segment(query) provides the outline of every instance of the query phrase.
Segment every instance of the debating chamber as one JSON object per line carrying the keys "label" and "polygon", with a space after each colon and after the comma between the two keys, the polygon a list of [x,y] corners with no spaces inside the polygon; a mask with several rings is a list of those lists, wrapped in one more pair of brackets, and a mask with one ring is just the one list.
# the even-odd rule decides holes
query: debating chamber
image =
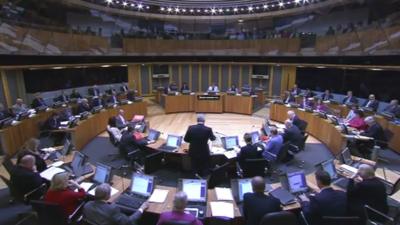
{"label": "debating chamber", "polygon": [[0,0],[0,225],[400,225],[400,0]]}

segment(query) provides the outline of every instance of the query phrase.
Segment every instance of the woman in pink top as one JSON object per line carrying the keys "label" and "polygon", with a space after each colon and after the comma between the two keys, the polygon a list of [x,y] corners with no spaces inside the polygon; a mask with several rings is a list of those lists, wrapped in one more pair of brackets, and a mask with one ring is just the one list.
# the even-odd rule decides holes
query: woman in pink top
{"label": "woman in pink top", "polygon": [[367,129],[367,125],[364,120],[364,113],[360,110],[356,110],[354,111],[355,115],[349,122],[349,126],[355,128],[359,130],[365,130]]}

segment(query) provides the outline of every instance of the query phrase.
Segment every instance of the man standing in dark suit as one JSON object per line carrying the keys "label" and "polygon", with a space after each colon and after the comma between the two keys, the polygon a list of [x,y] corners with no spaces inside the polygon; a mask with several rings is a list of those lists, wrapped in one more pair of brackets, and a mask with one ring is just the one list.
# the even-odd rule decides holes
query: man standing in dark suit
{"label": "man standing in dark suit", "polygon": [[214,141],[216,138],[213,133],[212,129],[204,125],[205,123],[205,119],[204,115],[200,114],[197,117],[197,125],[193,125],[189,127],[184,137],[184,141],[190,143],[189,148],[189,155],[191,159],[192,168],[197,175],[203,176],[208,173],[210,158],[210,152],[208,144],[208,140]]}
{"label": "man standing in dark suit", "polygon": [[[21,197],[33,190],[37,188],[46,183],[45,179],[42,179],[36,168],[36,162],[34,156],[30,155],[24,155],[20,160],[17,166],[14,167],[10,175],[10,181],[12,186],[17,192]],[[39,199],[44,193],[44,188],[43,191],[39,191],[33,195],[33,199]]]}
{"label": "man standing in dark suit", "polygon": [[375,176],[374,168],[366,164],[362,164],[359,168],[357,173],[350,180],[347,189],[347,193],[349,208],[351,214],[359,216],[363,219],[365,219],[364,210],[364,205],[367,205],[375,209],[384,214],[388,213],[387,195],[385,185],[377,178]]}
{"label": "man standing in dark suit", "polygon": [[330,186],[331,182],[331,177],[327,172],[322,170],[318,170],[315,174],[317,185],[320,190],[320,192],[314,196],[310,196],[309,200],[305,195],[300,195],[302,210],[310,223],[311,224],[322,224],[320,219],[324,216],[333,216],[337,217],[346,216],[347,210],[347,197],[345,192],[341,191],[335,190]]}
{"label": "man standing in dark suit", "polygon": [[123,214],[117,206],[113,204],[110,204],[107,202],[110,197],[111,193],[111,189],[109,185],[105,183],[96,187],[95,192],[95,201],[90,201],[84,205],[83,209],[83,213],[86,219],[95,224],[108,225],[118,225],[137,224],[137,222],[140,218],[144,211],[148,206],[147,202],[143,203],[140,207],[136,212],[129,216]]}
{"label": "man standing in dark suit", "polygon": [[247,159],[256,159],[261,157],[261,154],[257,151],[257,147],[253,145],[252,144],[252,138],[250,134],[246,133],[244,136],[244,141],[246,142],[246,146],[241,147],[239,154],[237,155],[237,159],[239,164],[243,170],[246,170],[245,161]]}
{"label": "man standing in dark suit", "polygon": [[363,105],[363,107],[367,108],[371,108],[374,112],[376,112],[379,106],[379,102],[380,101],[376,100],[375,96],[376,95],[370,94],[368,99],[367,99]]}
{"label": "man standing in dark suit", "polygon": [[292,121],[288,120],[286,120],[285,123],[285,127],[284,132],[282,135],[284,142],[290,142],[290,144],[300,147],[302,144],[303,140],[303,136],[301,133],[301,132],[297,126],[293,125]]}
{"label": "man standing in dark suit", "polygon": [[252,179],[251,183],[252,185],[253,193],[245,193],[243,197],[243,210],[245,222],[246,225],[258,225],[265,214],[274,212],[278,212],[282,210],[279,200],[271,196],[264,195],[265,185],[265,180],[261,177],[257,176]]}
{"label": "man standing in dark suit", "polygon": [[354,98],[352,91],[348,91],[347,94],[347,96],[343,99],[342,104],[349,105],[358,104],[358,100],[355,96]]}

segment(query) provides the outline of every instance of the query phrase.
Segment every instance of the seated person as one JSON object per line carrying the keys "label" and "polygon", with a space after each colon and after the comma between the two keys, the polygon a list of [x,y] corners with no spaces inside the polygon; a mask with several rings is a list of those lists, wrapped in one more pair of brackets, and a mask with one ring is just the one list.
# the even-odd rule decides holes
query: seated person
{"label": "seated person", "polygon": [[0,120],[7,118],[12,116],[8,109],[7,110],[1,102],[0,105]]}
{"label": "seated person", "polygon": [[117,93],[116,92],[116,90],[113,85],[109,85],[108,89],[106,90],[106,94],[111,95],[112,95],[113,92]]}
{"label": "seated person", "polygon": [[78,99],[82,98],[82,97],[79,92],[75,89],[73,89],[70,95],[70,98],[73,99]]}
{"label": "seated person", "polygon": [[283,145],[283,138],[278,132],[276,128],[272,127],[270,130],[271,134],[270,138],[266,143],[266,147],[263,152],[262,154],[265,159],[269,161],[273,161],[276,160],[277,156],[279,153]]}
{"label": "seated person", "polygon": [[353,96],[353,92],[352,91],[348,91],[346,97],[343,99],[342,104],[348,105],[357,104],[358,104],[358,100],[357,98]]}
{"label": "seated person", "polygon": [[219,91],[219,89],[215,82],[213,84],[208,87],[207,92],[214,92],[218,93]]}
{"label": "seated person", "polygon": [[67,106],[67,107],[61,110],[59,116],[60,114],[60,121],[70,121],[74,119],[75,118],[72,112],[72,108],[71,106]]}
{"label": "seated person", "polygon": [[127,127],[127,131],[123,133],[120,140],[119,149],[120,154],[124,156],[126,158],[128,158],[128,154],[133,150],[139,149],[143,149],[144,146],[147,145],[147,141],[143,140],[145,139],[139,140],[137,139],[135,135],[135,131],[133,127],[133,126],[128,125]]}
{"label": "seated person", "polygon": [[175,81],[172,81],[169,85],[167,91],[170,92],[177,92],[178,91],[178,87]]}
{"label": "seated person", "polygon": [[385,108],[383,111],[383,112],[393,114],[394,116],[399,118],[400,116],[400,110],[399,101],[396,99],[392,99],[394,100],[391,100],[390,104],[386,107]]}
{"label": "seated person", "polygon": [[354,117],[350,120],[348,122],[348,126],[352,127],[358,130],[365,130],[367,129],[367,125],[364,120],[364,115],[363,111],[359,110],[355,110],[354,115]]}
{"label": "seated person", "polygon": [[118,114],[115,118],[117,128],[122,129],[126,127],[129,123],[129,122],[125,120],[124,116],[124,112],[125,113],[123,109],[119,109]]}
{"label": "seated person", "polygon": [[235,84],[232,84],[230,88],[226,91],[231,92],[239,93],[239,91]]}
{"label": "seated person", "polygon": [[78,111],[77,109],[78,114],[82,113],[83,112],[87,112],[91,111],[91,108],[89,104],[87,99],[85,98],[83,99],[82,99],[80,103],[78,105]]}
{"label": "seated person", "polygon": [[188,82],[183,82],[182,86],[181,87],[180,92],[187,91],[191,90],[190,89],[187,83]]}
{"label": "seated person", "polygon": [[294,103],[296,102],[295,97],[288,91],[286,91],[285,94],[284,102],[285,104]]}
{"label": "seated person", "polygon": [[[36,164],[35,157],[31,155],[26,155],[21,158],[16,166],[12,170],[10,176],[10,181],[14,189],[21,197],[44,184],[47,184],[47,181],[41,177],[36,168]],[[32,199],[38,199],[45,193],[42,191],[37,191],[32,195]]]}
{"label": "seated person", "polygon": [[369,137],[374,138],[374,140],[378,142],[377,145],[383,147],[382,142],[385,142],[386,140],[385,134],[383,129],[381,125],[375,121],[374,117],[373,116],[369,116],[365,118],[365,121],[368,126],[368,127],[364,132],[360,133],[360,135]]}
{"label": "seated person", "polygon": [[24,104],[23,100],[21,98],[17,98],[19,99],[16,99],[16,105],[15,103],[12,107],[12,110],[15,115],[23,113],[28,111],[29,109],[26,104]]}
{"label": "seated person", "polygon": [[245,133],[243,138],[246,144],[246,146],[241,147],[240,151],[237,156],[237,159],[239,164],[243,170],[246,170],[245,165],[245,160],[248,159],[253,159],[260,158],[260,154],[258,151],[256,146],[252,145],[252,138],[250,134],[246,133]]}
{"label": "seated person", "polygon": [[57,97],[53,100],[56,102],[68,102],[69,100],[69,96],[66,95],[64,91],[65,90],[61,90],[61,92],[60,96]]}
{"label": "seated person", "polygon": [[47,106],[47,105],[43,99],[40,93],[38,93],[40,92],[36,93],[34,98],[32,102],[32,108],[36,108],[40,107]]}
{"label": "seated person", "polygon": [[326,91],[322,94],[320,99],[323,101],[329,101],[333,99],[333,96],[328,89],[326,90],[324,90]]}
{"label": "seated person", "polygon": [[301,104],[300,105],[301,108],[313,108],[313,101],[310,101],[307,97],[303,97],[302,100]]}
{"label": "seated person", "polygon": [[91,106],[94,107],[101,106],[105,106],[107,101],[106,102],[107,95],[103,94],[105,95],[102,95],[98,97],[93,97],[91,102]]}
{"label": "seated person", "polygon": [[241,89],[243,94],[243,92],[245,92],[249,93],[251,95],[255,94],[254,93],[251,86],[250,85],[246,83],[246,84],[243,85]]}
{"label": "seated person", "polygon": [[121,130],[117,128],[116,124],[116,120],[115,117],[110,117],[112,118],[109,118],[107,129],[113,136],[116,141],[119,142],[120,142],[120,140],[122,136],[122,132]]}
{"label": "seated person", "polygon": [[257,176],[252,179],[251,183],[253,192],[254,193],[245,193],[243,197],[243,212],[246,225],[255,225],[260,224],[261,219],[265,214],[274,212],[278,212],[282,210],[281,205],[279,200],[274,197],[270,195],[264,195],[265,185],[265,180],[261,177]]}
{"label": "seated person", "polygon": [[348,122],[355,117],[355,111],[358,110],[358,106],[356,105],[352,105],[350,110],[346,117],[345,116],[345,121]]}
{"label": "seated person", "polygon": [[127,84],[125,83],[124,82],[120,88],[120,91],[123,92],[128,92],[129,90],[129,88]]}
{"label": "seated person", "polygon": [[59,129],[61,120],[60,119],[59,113],[55,113],[57,112],[53,113],[52,114],[49,118],[46,123],[47,125],[47,129],[51,130],[55,130]]}
{"label": "seated person", "polygon": [[38,149],[40,144],[40,140],[35,138],[30,138],[30,139],[26,141],[22,147],[21,151],[18,153],[17,160],[17,165],[25,155],[30,155],[34,157],[35,159],[35,164],[36,168],[39,173],[42,172],[47,169],[47,165],[43,158],[41,156]]}
{"label": "seated person", "polygon": [[[62,209],[65,215],[68,216],[72,214],[79,205],[82,200],[86,197],[86,193],[84,189],[80,187],[78,183],[73,180],[69,180],[69,172],[63,172],[57,174],[53,176],[49,189],[45,195],[44,200],[45,202],[58,204]],[[79,189],[76,193],[74,189]]]}
{"label": "seated person", "polygon": [[300,95],[301,91],[301,89],[297,87],[299,86],[296,84],[295,83],[293,87],[290,91],[293,96],[295,96]]}
{"label": "seated person", "polygon": [[140,218],[144,210],[148,207],[148,203],[144,203],[136,212],[129,216],[128,216],[121,212],[119,208],[114,204],[107,203],[111,195],[111,189],[110,184],[104,183],[96,187],[95,192],[94,201],[89,201],[84,205],[83,212],[84,218],[96,224],[107,225],[120,225],[137,224],[137,222]]}
{"label": "seated person", "polygon": [[301,207],[310,225],[316,225],[321,224],[321,220],[323,216],[336,217],[342,217],[347,216],[347,198],[346,193],[342,191],[334,190],[331,186],[331,178],[328,172],[322,170],[318,170],[315,174],[317,185],[320,190],[320,192],[314,196],[310,196],[310,199],[304,195],[300,195],[301,203]]}
{"label": "seated person", "polygon": [[374,112],[376,112],[379,106],[379,102],[380,101],[376,100],[375,95],[371,94],[370,94],[368,99],[366,100],[362,106],[363,107],[367,108],[371,108]]}
{"label": "seated person", "polygon": [[299,128],[293,124],[291,120],[286,120],[285,123],[285,127],[284,132],[282,135],[284,142],[291,142],[289,143],[298,147],[302,145],[303,139],[304,138]]}
{"label": "seated person", "polygon": [[118,104],[119,100],[118,102],[118,98],[117,95],[115,91],[111,92],[111,95],[108,99],[108,103],[117,104]]}
{"label": "seated person", "polygon": [[300,130],[303,134],[304,133],[307,127],[307,122],[302,120],[297,116],[293,110],[289,110],[287,113],[288,117],[288,119],[292,121],[293,125],[297,126]]}
{"label": "seated person", "polygon": [[318,99],[316,105],[314,107],[315,110],[319,112],[326,112],[324,113],[328,112],[329,109],[327,105],[320,99]]}
{"label": "seated person", "polygon": [[304,96],[307,98],[311,98],[315,96],[315,93],[313,92],[308,88],[309,89],[306,89],[305,93],[304,91]]}
{"label": "seated person", "polygon": [[93,85],[93,87],[88,89],[88,94],[91,96],[98,96],[98,98],[101,94],[101,93],[98,87],[96,86],[98,85]]}
{"label": "seated person", "polygon": [[363,219],[365,219],[364,209],[364,205],[368,205],[373,208],[384,214],[388,213],[387,195],[385,186],[375,175],[374,168],[365,164],[360,165],[357,173],[350,180],[348,184],[347,190],[348,206],[350,215],[354,215],[358,216]]}
{"label": "seated person", "polygon": [[169,222],[188,222],[192,225],[203,225],[203,223],[191,214],[185,212],[185,209],[187,205],[187,196],[185,192],[180,191],[176,193],[174,198],[172,211],[168,212],[162,212],[156,225],[163,225]]}

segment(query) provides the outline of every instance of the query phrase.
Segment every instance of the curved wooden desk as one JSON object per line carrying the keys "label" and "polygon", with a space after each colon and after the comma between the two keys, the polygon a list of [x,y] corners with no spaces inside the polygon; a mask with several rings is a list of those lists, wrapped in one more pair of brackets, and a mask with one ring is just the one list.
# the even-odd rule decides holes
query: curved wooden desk
{"label": "curved wooden desk", "polygon": [[228,95],[224,93],[220,93],[216,95],[205,95],[202,93],[195,93],[197,94],[185,95],[180,94],[178,95],[170,95],[162,94],[160,103],[164,108],[166,113],[189,112],[217,113],[221,113],[225,112],[252,115],[254,107],[257,96]]}
{"label": "curved wooden desk", "polygon": [[333,155],[338,155],[343,150],[346,145],[346,138],[329,120],[323,119],[312,113],[302,111],[298,109],[286,107],[285,105],[275,104],[271,104],[270,111],[270,119],[276,121],[280,122],[284,122],[287,118],[287,111],[292,110],[303,120],[305,120],[308,124],[306,131],[313,136],[326,145]]}

